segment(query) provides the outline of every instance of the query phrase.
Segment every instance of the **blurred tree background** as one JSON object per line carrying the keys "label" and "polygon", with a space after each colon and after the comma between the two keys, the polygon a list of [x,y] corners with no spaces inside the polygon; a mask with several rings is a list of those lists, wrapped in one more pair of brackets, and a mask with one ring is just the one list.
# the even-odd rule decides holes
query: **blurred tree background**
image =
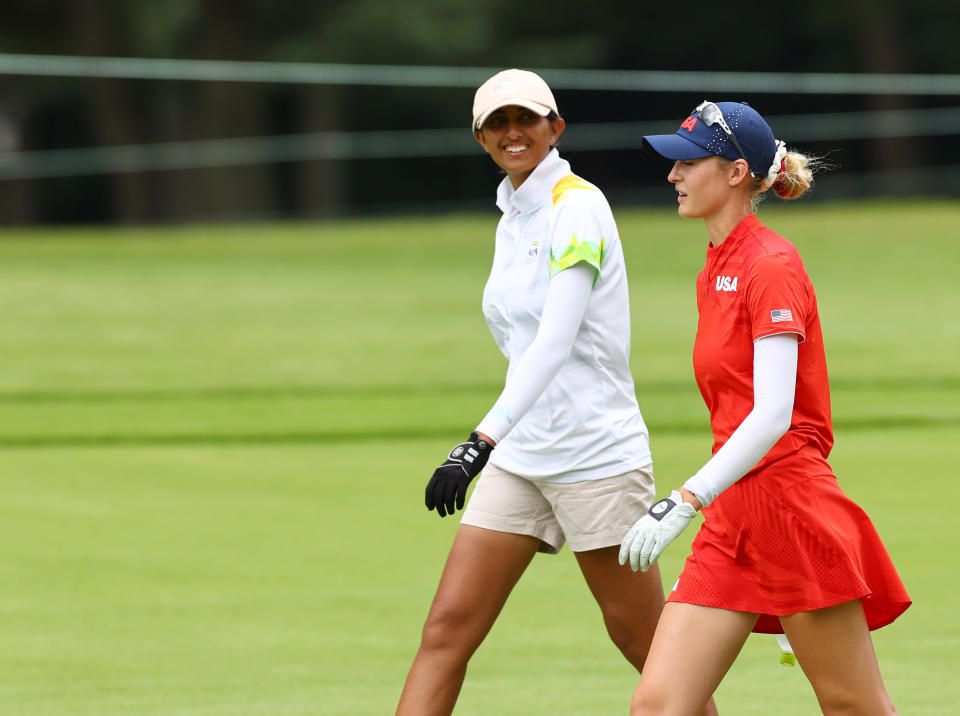
{"label": "blurred tree background", "polygon": [[[606,0],[520,4],[503,0],[410,0],[398,5],[376,0],[321,0],[311,3],[273,0],[8,0],[0,6],[0,52],[7,54],[507,68],[924,74],[960,73],[954,38],[960,25],[960,4],[926,0],[815,0],[794,6],[750,7],[717,3],[628,3]],[[473,89],[465,88],[89,78],[0,74],[0,156],[41,151],[321,133],[461,128],[468,139]],[[477,148],[476,155],[262,161],[229,166],[1,179],[0,222],[8,224],[68,222],[140,222],[299,217],[490,206],[498,172]],[[768,116],[901,109],[954,109],[954,134],[903,131],[899,137],[848,137],[804,143],[802,149],[829,155],[851,179],[845,191],[858,195],[960,195],[960,107],[955,96],[887,94],[694,93],[557,90],[559,106],[571,127],[594,123],[668,120],[678,123],[702,98],[747,100]],[[664,167],[635,147],[581,151],[572,140],[564,148],[578,172],[599,184],[618,202],[641,202],[652,196],[642,188],[663,183]]]}

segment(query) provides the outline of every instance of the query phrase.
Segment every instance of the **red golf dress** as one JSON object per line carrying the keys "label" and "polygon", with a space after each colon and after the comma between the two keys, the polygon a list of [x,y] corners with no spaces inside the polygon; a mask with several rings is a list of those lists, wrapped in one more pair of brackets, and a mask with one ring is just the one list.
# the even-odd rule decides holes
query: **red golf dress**
{"label": "red golf dress", "polygon": [[910,599],[868,515],[843,493],[827,461],[833,443],[828,378],[815,292],[795,247],[751,215],[744,219],[721,245],[708,247],[706,265],[697,282],[699,322],[694,351],[694,369],[699,388],[709,410],[716,453],[753,408],[753,342],[762,337],[785,332],[796,333],[800,339],[795,400],[790,429],[752,470],[724,491],[702,511],[705,518],[679,580],[668,600],[760,614],[753,632],[782,633],[778,617],[861,599],[871,630],[890,623],[910,605]]}

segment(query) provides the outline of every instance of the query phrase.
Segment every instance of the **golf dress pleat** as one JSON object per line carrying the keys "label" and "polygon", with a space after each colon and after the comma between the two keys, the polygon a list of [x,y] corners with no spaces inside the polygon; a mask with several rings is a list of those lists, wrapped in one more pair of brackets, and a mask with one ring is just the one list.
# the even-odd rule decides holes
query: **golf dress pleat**
{"label": "golf dress pleat", "polygon": [[891,623],[912,603],[872,523],[864,511],[844,494],[833,474],[805,476],[786,466],[773,465],[757,473],[748,474],[722,493],[704,512],[705,520],[698,533],[680,579],[667,600],[761,614],[753,631],[763,633],[782,633],[778,617],[861,599],[870,630]]}

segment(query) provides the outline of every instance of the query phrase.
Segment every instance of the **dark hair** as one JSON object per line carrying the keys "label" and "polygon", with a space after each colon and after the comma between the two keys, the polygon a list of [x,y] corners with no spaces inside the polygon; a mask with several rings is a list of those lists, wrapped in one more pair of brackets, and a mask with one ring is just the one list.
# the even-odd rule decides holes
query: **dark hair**
{"label": "dark hair", "polygon": [[[551,110],[547,115],[546,118],[551,123],[560,118],[559,114]],[[557,144],[553,144],[550,148],[557,148]]]}

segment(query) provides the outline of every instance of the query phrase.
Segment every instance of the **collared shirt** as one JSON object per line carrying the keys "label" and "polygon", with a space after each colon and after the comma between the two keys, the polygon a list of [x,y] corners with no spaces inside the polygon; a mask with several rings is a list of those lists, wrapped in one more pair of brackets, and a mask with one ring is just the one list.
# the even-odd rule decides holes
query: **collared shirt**
{"label": "collared shirt", "polygon": [[504,212],[497,229],[493,266],[483,294],[483,311],[497,345],[509,361],[506,387],[511,388],[511,373],[538,333],[549,282],[554,275],[583,262],[596,272],[592,293],[570,353],[544,391],[523,415],[511,415],[510,406],[499,401],[477,428],[499,441],[489,460],[502,469],[531,479],[571,482],[609,477],[651,464],[648,434],[637,404],[629,365],[630,335],[629,298],[622,246],[610,207],[600,189],[571,173],[569,164],[553,149],[516,191],[506,178],[498,188],[497,205]]}
{"label": "collared shirt", "polygon": [[789,430],[753,469],[786,459],[822,468],[833,444],[828,376],[815,290],[794,245],[762,224],[755,215],[746,216],[719,246],[708,246],[705,269],[697,277],[699,321],[693,356],[695,377],[710,414],[715,443],[713,449],[716,453],[754,407],[753,363],[755,341],[778,333],[796,333],[800,342],[793,413]]}

